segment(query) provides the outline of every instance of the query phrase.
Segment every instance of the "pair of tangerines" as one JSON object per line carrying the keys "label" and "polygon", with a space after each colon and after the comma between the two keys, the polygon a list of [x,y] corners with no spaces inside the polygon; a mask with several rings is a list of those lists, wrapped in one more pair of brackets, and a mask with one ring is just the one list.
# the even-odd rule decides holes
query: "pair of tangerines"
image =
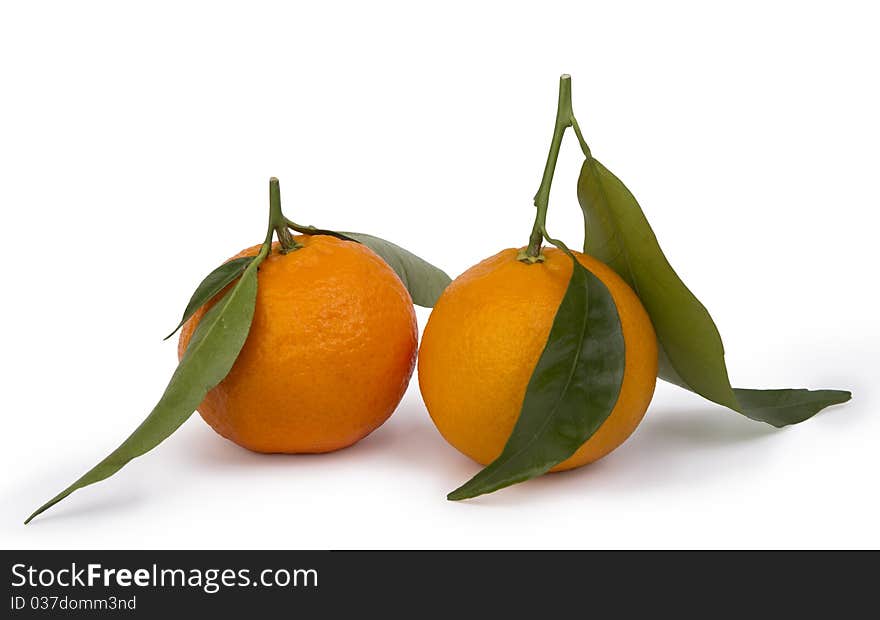
{"label": "pair of tangerines", "polygon": [[[221,435],[250,450],[268,453],[322,453],[350,446],[380,426],[394,411],[405,392],[418,357],[419,382],[424,402],[437,428],[450,444],[479,463],[488,464],[500,454],[519,414],[529,379],[541,354],[574,265],[560,250],[544,248],[544,262],[520,262],[516,249],[507,249],[471,268],[451,283],[436,303],[424,332],[420,348],[412,299],[396,274],[379,256],[362,244],[322,235],[296,237],[302,248],[282,254],[276,246],[259,268],[256,306],[249,335],[230,373],[210,391],[198,410],[205,421]],[[568,469],[590,463],[617,448],[639,424],[653,395],[657,370],[657,343],[651,322],[634,291],[610,268],[589,256],[576,253],[577,260],[604,283],[616,304],[627,351],[624,376],[617,404],[603,426],[571,457],[553,469]],[[208,303],[183,326],[178,349],[181,357]],[[260,249],[255,245],[237,256],[255,255]]]}

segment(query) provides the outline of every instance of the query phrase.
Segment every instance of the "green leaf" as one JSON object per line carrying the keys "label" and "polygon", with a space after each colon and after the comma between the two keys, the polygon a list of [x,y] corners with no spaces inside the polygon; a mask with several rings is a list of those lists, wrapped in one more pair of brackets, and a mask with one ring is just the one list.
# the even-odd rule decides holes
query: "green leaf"
{"label": "green leaf", "polygon": [[432,308],[441,294],[451,282],[451,278],[444,272],[416,255],[395,244],[375,236],[363,233],[343,232],[309,226],[302,226],[289,222],[297,232],[310,235],[326,235],[363,244],[377,254],[393,269],[407,289],[414,303],[423,307]]}
{"label": "green leaf", "polygon": [[175,334],[186,321],[201,307],[241,275],[255,257],[249,256],[231,260],[219,266],[203,279],[191,297],[179,323],[170,334],[163,339],[166,340]]}
{"label": "green leaf", "polygon": [[851,392],[838,390],[776,389],[760,390],[735,388],[734,392],[742,408],[742,413],[750,418],[780,427],[805,421],[826,407],[847,402],[851,399]]}
{"label": "green leaf", "polygon": [[625,358],[624,342],[617,310],[609,291],[602,282],[577,262],[572,255],[574,266],[570,280],[553,322],[547,342],[528,384],[522,408],[515,426],[500,456],[468,482],[448,495],[449,500],[467,499],[536,477],[573,455],[598,429],[608,417],[617,401],[624,374]]}
{"label": "green leaf", "polygon": [[451,278],[443,271],[412,253],[390,242],[368,234],[345,232],[341,234],[368,247],[381,257],[397,274],[409,292],[414,303],[420,306],[431,308],[445,289],[451,283]]}
{"label": "green leaf", "polygon": [[25,523],[79,489],[110,477],[130,461],[154,448],[173,433],[199,406],[209,390],[219,383],[229,372],[246,340],[253,316],[257,289],[257,268],[262,259],[252,261],[235,286],[222,297],[204,316],[197,327],[184,355],[159,401],[147,418],[121,445],[102,461],[64,490],[35,511]]}
{"label": "green leaf", "polygon": [[800,422],[807,419],[825,407],[847,401],[851,396],[850,392],[834,390],[736,390],[731,387],[724,358],[724,349],[717,327],[706,309],[684,284],[666,259],[650,226],[635,198],[620,180],[594,158],[588,157],[583,165],[578,182],[578,198],[583,211],[586,231],[584,250],[613,268],[636,292],[651,318],[659,341],[659,377],[754,419],[779,427]]}

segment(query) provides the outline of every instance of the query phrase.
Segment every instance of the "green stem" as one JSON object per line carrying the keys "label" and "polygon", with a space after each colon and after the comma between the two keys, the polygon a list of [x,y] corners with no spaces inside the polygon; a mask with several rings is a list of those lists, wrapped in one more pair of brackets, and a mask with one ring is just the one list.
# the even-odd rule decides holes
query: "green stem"
{"label": "green stem", "polygon": [[302,246],[296,242],[287,226],[288,221],[282,212],[280,198],[280,187],[279,180],[273,176],[270,180],[269,194],[270,198],[270,212],[269,225],[266,238],[262,250],[270,251],[273,233],[277,235],[281,248],[281,253],[285,254],[291,251],[298,249]]}
{"label": "green stem", "polygon": [[318,228],[311,225],[300,225],[285,217],[285,223],[288,228],[305,235],[322,235],[331,236],[345,240],[350,240],[352,239],[345,234],[330,230]]}
{"label": "green stem", "polygon": [[584,138],[576,119],[572,113],[571,119],[572,127],[579,142],[579,144],[584,155],[588,159],[592,159],[591,151],[589,147]]}
{"label": "green stem", "polygon": [[572,111],[571,78],[569,74],[563,74],[560,79],[557,111],[553,135],[540,186],[534,198],[534,204],[537,211],[527,248],[519,255],[519,260],[528,263],[542,262],[544,258],[541,252],[542,243],[546,236],[545,226],[551,187],[560,150],[565,131],[568,127],[573,127],[584,154],[589,157],[589,148],[585,141]]}

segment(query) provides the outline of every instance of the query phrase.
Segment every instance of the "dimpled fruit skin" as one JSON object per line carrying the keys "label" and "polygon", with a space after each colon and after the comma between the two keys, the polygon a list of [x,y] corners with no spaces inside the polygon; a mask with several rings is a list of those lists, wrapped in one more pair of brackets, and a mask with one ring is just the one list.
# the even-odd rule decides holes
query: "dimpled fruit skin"
{"label": "dimpled fruit skin", "polygon": [[[297,236],[303,248],[280,255],[277,242],[259,268],[257,297],[252,325],[247,339],[229,375],[210,391],[197,411],[217,433],[250,450],[271,453],[318,453],[339,449],[353,444],[381,425],[393,412],[403,395],[413,371],[417,344],[416,320],[412,302],[402,282],[385,262],[364,245],[327,236]],[[180,358],[207,307],[200,310],[182,328],[178,349]],[[232,258],[257,254],[260,246],[253,246]]]}
{"label": "dimpled fruit skin", "polygon": [[[500,455],[519,415],[529,380],[545,345],[557,309],[567,287],[572,268],[571,259],[559,250],[544,248],[545,262],[528,265],[517,260],[518,250],[509,248],[469,269],[448,287],[434,308],[424,332],[419,354],[419,382],[424,401],[436,426],[451,445],[481,464],[488,464]],[[578,261],[605,284],[617,305],[626,351],[624,376],[617,404],[599,430],[573,455],[550,471],[560,471],[588,464],[610,453],[636,429],[652,399],[657,373],[657,345],[652,323],[633,290],[611,269],[594,258],[575,252]]]}

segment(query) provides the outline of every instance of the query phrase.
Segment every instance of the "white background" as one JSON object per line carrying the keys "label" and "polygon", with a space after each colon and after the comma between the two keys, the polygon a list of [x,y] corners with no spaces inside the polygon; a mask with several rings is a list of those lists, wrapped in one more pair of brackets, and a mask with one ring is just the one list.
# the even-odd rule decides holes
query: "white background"
{"label": "white background", "polygon": [[[603,3],[406,3],[151,3],[5,3],[0,13],[0,201],[3,256],[0,463],[0,547],[193,548],[878,547],[877,238],[880,154],[877,15],[869,2]],[[176,364],[175,344],[161,342],[201,277],[228,256],[261,240],[266,219],[268,177],[280,176],[285,211],[299,222],[384,235],[457,275],[484,257],[526,242],[555,112],[558,74],[572,73],[575,111],[594,153],[624,180],[640,200],[672,264],[712,312],[725,339],[732,379],[741,387],[833,387],[853,389],[854,400],[780,432],[663,384],[634,438],[605,461],[571,473],[546,477],[474,501],[450,504],[444,495],[478,470],[439,437],[422,405],[415,379],[394,417],[374,434],[350,449],[324,456],[254,455],[218,437],[196,415],[165,443],[106,482],[78,492],[25,528],[21,519],[113,449],[151,409]],[[577,246],[583,236],[573,188],[581,161],[572,135],[563,148],[551,202],[550,231]]]}

